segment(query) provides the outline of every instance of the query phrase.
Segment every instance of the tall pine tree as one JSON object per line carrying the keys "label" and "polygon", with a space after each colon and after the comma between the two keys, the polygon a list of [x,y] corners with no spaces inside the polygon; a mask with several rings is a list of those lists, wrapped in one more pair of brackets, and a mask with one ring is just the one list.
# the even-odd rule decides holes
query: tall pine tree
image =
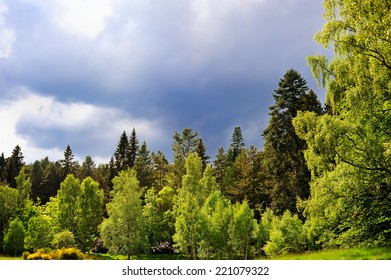
{"label": "tall pine tree", "polygon": [[137,174],[137,179],[139,180],[139,184],[142,189],[151,187],[153,184],[152,162],[152,157],[151,159],[150,151],[147,146],[146,142],[144,141],[141,146],[139,150],[138,156],[135,162],[134,167],[135,170]]}
{"label": "tall pine tree", "polygon": [[195,151],[201,159],[202,163],[202,170],[204,171],[208,163],[209,158],[210,160],[210,156],[208,156],[206,152],[206,148],[203,142],[202,138],[198,138],[196,143],[195,150]]}
{"label": "tall pine tree", "polygon": [[22,153],[21,149],[19,145],[18,145],[13,149],[11,157],[8,158],[7,163],[7,168],[6,172],[7,176],[7,181],[10,187],[15,188],[16,188],[16,184],[15,177],[17,176],[24,165],[24,157]]}
{"label": "tall pine tree", "polygon": [[133,128],[132,132],[129,138],[129,142],[127,150],[127,155],[128,167],[132,169],[136,161],[139,151],[139,143],[136,132],[135,128]]}
{"label": "tall pine tree", "polygon": [[278,87],[273,95],[276,103],[270,107],[270,114],[269,124],[263,133],[264,141],[264,152],[267,171],[267,180],[270,190],[271,207],[278,213],[282,213],[286,210],[293,212],[297,212],[296,203],[296,198],[306,199],[309,195],[309,189],[310,173],[306,165],[303,152],[307,147],[306,142],[297,136],[292,123],[292,119],[297,116],[297,111],[312,111],[318,114],[322,113],[321,105],[312,91],[307,93],[308,89],[306,81],[295,69],[289,69],[278,83]]}
{"label": "tall pine tree", "polygon": [[242,134],[241,128],[240,126],[236,126],[234,129],[231,140],[231,143],[227,153],[228,153],[228,158],[232,164],[235,161],[237,157],[241,152],[244,147],[245,146],[244,141]]}
{"label": "tall pine tree", "polygon": [[76,170],[77,164],[77,163],[74,159],[74,155],[70,146],[68,144],[64,152],[64,159],[60,160],[61,165],[62,167],[63,175],[62,180],[65,179],[68,174],[74,174]]}
{"label": "tall pine tree", "polygon": [[116,150],[114,153],[115,164],[117,171],[118,172],[119,172],[129,167],[128,155],[129,143],[128,137],[125,130],[123,132],[120,137]]}
{"label": "tall pine tree", "polygon": [[6,159],[3,152],[2,154],[1,152],[0,159],[0,185],[1,183],[6,181],[6,175],[7,163]]}

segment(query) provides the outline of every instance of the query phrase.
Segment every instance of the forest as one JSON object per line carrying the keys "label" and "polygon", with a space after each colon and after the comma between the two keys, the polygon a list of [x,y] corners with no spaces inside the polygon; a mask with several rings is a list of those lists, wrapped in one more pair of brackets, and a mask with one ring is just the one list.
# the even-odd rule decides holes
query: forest
{"label": "forest", "polygon": [[97,165],[89,155],[82,163],[75,160],[70,144],[65,148],[63,159],[53,162],[46,157],[31,164],[25,164],[21,146],[17,144],[9,157],[0,155],[0,253],[32,259],[52,254],[50,259],[71,249],[78,253],[107,253],[111,255],[123,255],[129,258],[141,255],[176,255],[186,259],[249,259],[333,248],[346,248],[362,246],[391,246],[391,5],[390,1],[324,0],[326,25],[313,38],[325,48],[333,48],[332,58],[321,55],[310,56],[306,59],[319,85],[326,88],[326,102],[322,105],[299,72],[291,68],[280,79],[273,94],[274,103],[269,109],[269,123],[262,133],[263,149],[245,145],[240,125],[234,128],[229,148],[220,147],[212,160],[200,135],[190,127],[173,134],[172,144],[173,158],[170,162],[161,151],[150,151],[145,140],[140,144],[135,127],[131,132],[123,131],[108,163]]}

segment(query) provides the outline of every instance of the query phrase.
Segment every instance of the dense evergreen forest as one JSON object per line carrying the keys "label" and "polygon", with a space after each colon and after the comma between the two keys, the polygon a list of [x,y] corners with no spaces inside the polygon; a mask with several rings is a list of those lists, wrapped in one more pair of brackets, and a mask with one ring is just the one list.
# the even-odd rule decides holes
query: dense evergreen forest
{"label": "dense evergreen forest", "polygon": [[289,69],[277,84],[273,95],[275,102],[269,109],[269,123],[261,135],[264,145],[262,150],[245,145],[240,126],[233,129],[230,147],[220,147],[212,160],[200,135],[190,127],[174,133],[172,141],[173,160],[169,162],[161,151],[150,151],[145,141],[140,144],[135,127],[130,133],[125,130],[119,138],[117,147],[113,147],[113,155],[109,163],[96,165],[90,155],[81,163],[75,160],[70,144],[65,149],[63,159],[54,162],[46,158],[25,165],[21,146],[17,145],[9,157],[0,155],[0,252],[17,256],[26,251],[32,253],[41,248],[62,248],[73,247],[85,252],[106,252],[130,256],[140,254],[182,254],[183,258],[202,259],[252,258],[262,255],[271,256],[292,252],[364,245],[391,245],[391,5],[390,1],[324,0],[326,25],[314,38],[325,47],[333,48],[334,56],[330,59],[320,55],[308,57],[308,62],[319,84],[327,89],[326,103],[322,106],[313,90],[309,89],[305,79],[295,69]]}

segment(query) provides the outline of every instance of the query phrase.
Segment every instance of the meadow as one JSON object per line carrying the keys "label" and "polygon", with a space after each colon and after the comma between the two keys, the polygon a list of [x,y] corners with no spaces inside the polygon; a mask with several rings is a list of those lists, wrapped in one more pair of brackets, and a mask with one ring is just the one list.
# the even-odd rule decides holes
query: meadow
{"label": "meadow", "polygon": [[331,249],[314,252],[308,252],[300,254],[289,254],[270,259],[277,260],[391,260],[391,248],[387,247],[354,247],[356,248],[340,249]]}

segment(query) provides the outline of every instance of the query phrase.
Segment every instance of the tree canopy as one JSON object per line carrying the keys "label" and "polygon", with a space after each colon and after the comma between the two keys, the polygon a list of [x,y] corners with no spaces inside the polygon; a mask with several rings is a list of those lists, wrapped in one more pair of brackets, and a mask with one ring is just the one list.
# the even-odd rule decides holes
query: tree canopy
{"label": "tree canopy", "polygon": [[315,39],[326,47],[332,46],[336,55],[329,61],[323,56],[308,57],[316,79],[327,87],[327,103],[330,109],[327,115],[317,116],[312,113],[300,113],[293,123],[299,136],[306,141],[308,148],[305,153],[305,157],[312,174],[310,199],[304,202],[305,212],[313,244],[350,245],[365,243],[389,243],[391,214],[390,209],[390,175],[389,146],[391,133],[390,126],[391,115],[389,111],[391,83],[391,43],[389,39],[390,13],[390,4],[386,1],[358,1],[354,0],[336,1],[324,1],[326,23],[322,31],[316,35]]}

